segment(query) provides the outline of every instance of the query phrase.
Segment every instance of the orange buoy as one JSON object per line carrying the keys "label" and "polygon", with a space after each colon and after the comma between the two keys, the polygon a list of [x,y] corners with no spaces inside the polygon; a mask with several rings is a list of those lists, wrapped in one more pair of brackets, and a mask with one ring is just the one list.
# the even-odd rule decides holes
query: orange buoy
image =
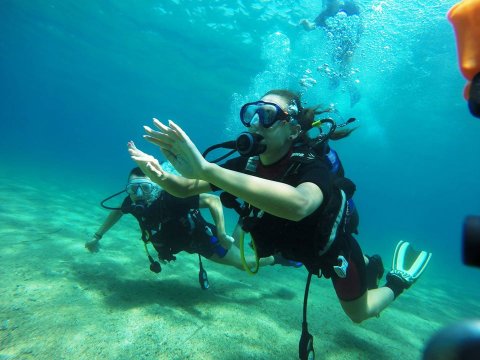
{"label": "orange buoy", "polygon": [[453,25],[456,35],[458,58],[461,72],[465,78],[471,81],[476,74],[480,72],[480,0],[464,0],[452,6],[447,15],[448,19]]}
{"label": "orange buoy", "polygon": [[473,116],[480,118],[480,0],[464,0],[454,5],[448,12],[447,16],[454,28],[456,37],[458,58],[460,69],[463,75],[468,81],[464,91],[464,97],[468,102],[468,108]]}

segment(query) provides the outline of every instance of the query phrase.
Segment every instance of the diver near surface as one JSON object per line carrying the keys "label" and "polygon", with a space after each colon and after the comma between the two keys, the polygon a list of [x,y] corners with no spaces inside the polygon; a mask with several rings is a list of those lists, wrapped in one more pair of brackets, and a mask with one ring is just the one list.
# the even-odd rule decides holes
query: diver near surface
{"label": "diver near surface", "polygon": [[358,103],[361,97],[360,93],[357,87],[358,80],[353,78],[357,70],[353,70],[352,61],[355,51],[358,46],[363,29],[360,6],[354,0],[323,0],[323,9],[313,22],[303,18],[300,23],[304,29],[309,31],[319,28],[323,28],[326,32],[327,36],[330,41],[331,58],[334,71],[326,64],[317,68],[329,77],[331,89],[337,88],[341,80],[344,81],[350,96],[350,106],[353,107]]}
{"label": "diver near surface", "polygon": [[448,12],[447,16],[454,27],[457,43],[458,60],[461,72],[468,82],[464,90],[464,96],[468,103],[469,110],[473,116],[480,118],[480,0],[463,0],[452,7]]}
{"label": "diver near surface", "polygon": [[[176,176],[164,171],[156,159],[140,150],[131,142],[127,145],[132,159],[148,174],[151,179],[176,196],[188,196],[221,189],[247,202],[253,209],[249,230],[260,258],[280,252],[285,258],[303,262],[309,273],[304,304],[304,326],[306,313],[305,306],[310,278],[314,275],[331,278],[339,301],[344,311],[352,321],[359,323],[371,317],[375,317],[415,282],[425,269],[432,255],[424,251],[416,252],[408,242],[400,242],[397,246],[392,270],[387,274],[385,286],[368,290],[366,266],[361,248],[351,233],[344,230],[347,215],[347,199],[352,197],[350,180],[340,177],[334,178],[325,164],[302,139],[301,123],[308,115],[313,122],[313,113],[310,108],[303,109],[299,96],[287,90],[271,90],[258,101],[243,105],[240,114],[241,121],[251,134],[259,140],[259,156],[240,157],[229,160],[221,166],[208,162],[181,128],[170,120],[168,127],[155,119],[154,123],[158,131],[145,127],[147,140],[159,146],[162,153],[183,176]],[[300,347],[301,358],[305,358],[302,348],[303,332]],[[311,335],[308,344],[311,352],[311,341]]]}
{"label": "diver near surface", "polygon": [[[224,219],[223,208],[218,196],[211,194],[205,194],[184,198],[177,198],[162,190],[161,186],[151,181],[138,166],[130,171],[126,188],[128,195],[124,200],[120,208],[108,208],[112,210],[103,223],[94,234],[91,240],[86,242],[85,247],[91,252],[97,252],[99,248],[99,243],[102,238],[121,218],[125,214],[131,214],[136,218],[139,224],[152,272],[161,272],[161,263],[177,260],[175,254],[184,251],[198,254],[212,261],[234,267],[243,270],[238,248],[232,246],[233,238],[226,234]],[[208,223],[199,212],[199,208],[208,208],[215,224]],[[147,247],[147,242],[151,242],[158,254],[159,263],[150,256]],[[270,258],[263,261],[262,265],[274,265],[274,260]]]}
{"label": "diver near surface", "polygon": [[306,30],[313,30],[318,27],[328,27],[327,22],[328,18],[336,16],[339,12],[343,12],[347,16],[360,15],[360,8],[356,2],[352,0],[348,0],[344,1],[340,0],[323,0],[323,10],[315,19],[313,23],[306,19],[302,19],[300,23]]}

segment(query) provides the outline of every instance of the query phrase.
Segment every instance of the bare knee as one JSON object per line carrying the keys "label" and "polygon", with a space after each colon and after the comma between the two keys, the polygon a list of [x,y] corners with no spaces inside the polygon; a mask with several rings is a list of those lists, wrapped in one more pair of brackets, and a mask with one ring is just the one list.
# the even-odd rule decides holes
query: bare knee
{"label": "bare knee", "polygon": [[355,324],[359,324],[363,321],[368,319],[370,317],[362,311],[348,311],[345,309],[343,309],[347,315]]}
{"label": "bare knee", "polygon": [[341,305],[345,313],[353,322],[358,324],[369,318],[367,302],[367,293],[366,293],[357,299],[352,301],[344,301],[340,300]]}
{"label": "bare knee", "polygon": [[347,315],[354,323],[359,324],[362,322],[368,318],[364,315],[366,314],[354,313],[346,313]]}

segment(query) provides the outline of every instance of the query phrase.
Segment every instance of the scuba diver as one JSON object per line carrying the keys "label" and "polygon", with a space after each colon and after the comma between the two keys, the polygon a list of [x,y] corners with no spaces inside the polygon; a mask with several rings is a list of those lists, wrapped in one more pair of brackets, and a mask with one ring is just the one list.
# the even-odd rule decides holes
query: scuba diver
{"label": "scuba diver", "polygon": [[[335,176],[345,177],[345,171],[337,152],[329,144],[330,140],[336,141],[347,137],[358,127],[349,125],[356,124],[356,118],[350,118],[341,124],[334,121],[331,115],[334,111],[337,118],[341,118],[337,111],[332,109],[321,109],[319,105],[305,110],[308,114],[298,121],[302,131],[301,141],[308,144],[325,163],[330,171]],[[225,142],[211,146],[204,151],[201,156],[205,157],[212,151],[219,148],[234,149],[225,155],[210,161],[216,163],[228,157],[237,151],[243,156],[248,156],[250,152],[259,151],[254,139],[249,132],[240,134],[236,141]],[[367,272],[367,289],[378,288],[378,283],[384,273],[383,262],[379,254],[369,256],[365,254],[364,258]],[[347,218],[345,231],[358,235],[359,215],[352,197],[347,202]],[[241,205],[230,193],[223,192],[220,197],[224,207],[234,209],[242,219],[247,208],[248,204]],[[278,262],[286,265],[298,267],[302,265],[301,263],[285,259],[278,253],[274,255]],[[242,231],[242,226],[246,227],[243,220],[238,223],[233,235],[236,245],[240,247],[238,240]],[[312,121],[311,119],[319,116],[322,115],[323,119]],[[349,191],[354,192],[355,187]],[[331,116],[325,118],[325,114]]]}
{"label": "scuba diver", "polygon": [[[200,273],[199,277],[202,288],[208,288],[208,280],[201,261],[201,256],[215,262],[236,267],[243,271],[243,266],[238,249],[232,245],[234,239],[226,234],[224,220],[223,209],[219,197],[212,194],[202,194],[185,198],[178,198],[171,195],[149,179],[140,168],[136,167],[129,174],[126,189],[109,197],[102,202],[103,207],[112,211],[85,246],[91,252],[97,252],[99,248],[99,242],[103,237],[120,219],[125,214],[131,214],[136,218],[139,224],[147,256],[150,262],[150,270],[156,273],[161,272],[161,264],[176,260],[176,254],[182,251],[199,254]],[[128,195],[119,208],[108,207],[103,203],[126,191]],[[200,213],[199,208],[208,208],[215,224],[208,223]],[[158,261],[151,257],[147,245],[150,241],[158,254]],[[275,261],[274,257],[263,260],[262,265],[273,265]],[[252,258],[244,261],[253,262]]]}
{"label": "scuba diver", "polygon": [[324,0],[323,3],[323,9],[321,13],[315,18],[313,23],[312,23],[306,19],[302,19],[300,23],[306,30],[313,30],[317,27],[328,27],[327,23],[327,19],[336,16],[340,12],[344,13],[346,17],[347,16],[360,15],[360,8],[356,2],[352,0],[340,1],[342,0]]}
{"label": "scuba diver", "polygon": [[329,51],[331,55],[331,64],[324,64],[317,69],[330,80],[330,89],[337,89],[342,79],[350,95],[350,107],[353,107],[360,101],[361,95],[358,88],[359,81],[354,78],[355,73],[359,71],[351,66],[354,54],[363,32],[363,26],[360,6],[353,0],[324,0],[322,10],[318,16],[312,22],[306,19],[302,19],[299,24],[306,30],[310,31],[321,27],[326,33],[328,39]]}
{"label": "scuba diver", "polygon": [[332,175],[325,163],[302,138],[301,121],[313,121],[312,110],[303,108],[299,96],[287,90],[271,90],[258,101],[243,105],[239,117],[254,141],[251,147],[255,152],[228,160],[220,166],[205,159],[184,131],[171,120],[167,126],[154,118],[154,123],[158,130],[145,127],[147,140],[160,147],[161,152],[183,176],[175,176],[164,171],[156,159],[136,148],[134,142],[129,142],[128,149],[131,157],[153,181],[175,196],[189,196],[220,189],[246,202],[248,206],[240,224],[243,231],[250,232],[257,257],[264,258],[280,252],[284,258],[303,263],[308,271],[308,276],[305,290],[302,333],[299,345],[300,359],[306,359],[314,355],[313,338],[308,332],[306,317],[309,285],[312,275],[331,279],[341,306],[352,321],[359,323],[369,318],[377,316],[407,289],[413,285],[426,268],[431,257],[431,253],[414,251],[410,244],[402,242],[397,245],[396,258],[383,286],[368,290],[366,265],[362,251],[354,236],[345,228],[348,215],[347,200],[353,196],[354,184],[347,178]]}

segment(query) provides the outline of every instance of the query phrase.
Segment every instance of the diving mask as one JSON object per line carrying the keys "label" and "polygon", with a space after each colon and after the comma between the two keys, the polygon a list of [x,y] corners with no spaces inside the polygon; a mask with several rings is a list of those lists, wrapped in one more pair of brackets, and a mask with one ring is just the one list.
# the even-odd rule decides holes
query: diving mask
{"label": "diving mask", "polygon": [[133,201],[138,204],[145,203],[148,205],[158,197],[161,190],[161,187],[155,183],[147,179],[143,178],[139,178],[130,180],[125,189],[127,193],[131,196]]}
{"label": "diving mask", "polygon": [[150,181],[148,181],[141,179],[134,179],[129,182],[126,187],[126,192],[130,195],[137,195],[138,197],[139,191],[141,189],[141,193],[147,195],[151,194],[154,189],[155,185],[155,184]]}
{"label": "diving mask", "polygon": [[256,122],[265,128],[269,128],[277,121],[281,120],[285,120],[289,121],[291,117],[287,112],[280,108],[280,106],[274,103],[260,101],[244,104],[240,111],[240,118],[244,126],[249,127]]}

